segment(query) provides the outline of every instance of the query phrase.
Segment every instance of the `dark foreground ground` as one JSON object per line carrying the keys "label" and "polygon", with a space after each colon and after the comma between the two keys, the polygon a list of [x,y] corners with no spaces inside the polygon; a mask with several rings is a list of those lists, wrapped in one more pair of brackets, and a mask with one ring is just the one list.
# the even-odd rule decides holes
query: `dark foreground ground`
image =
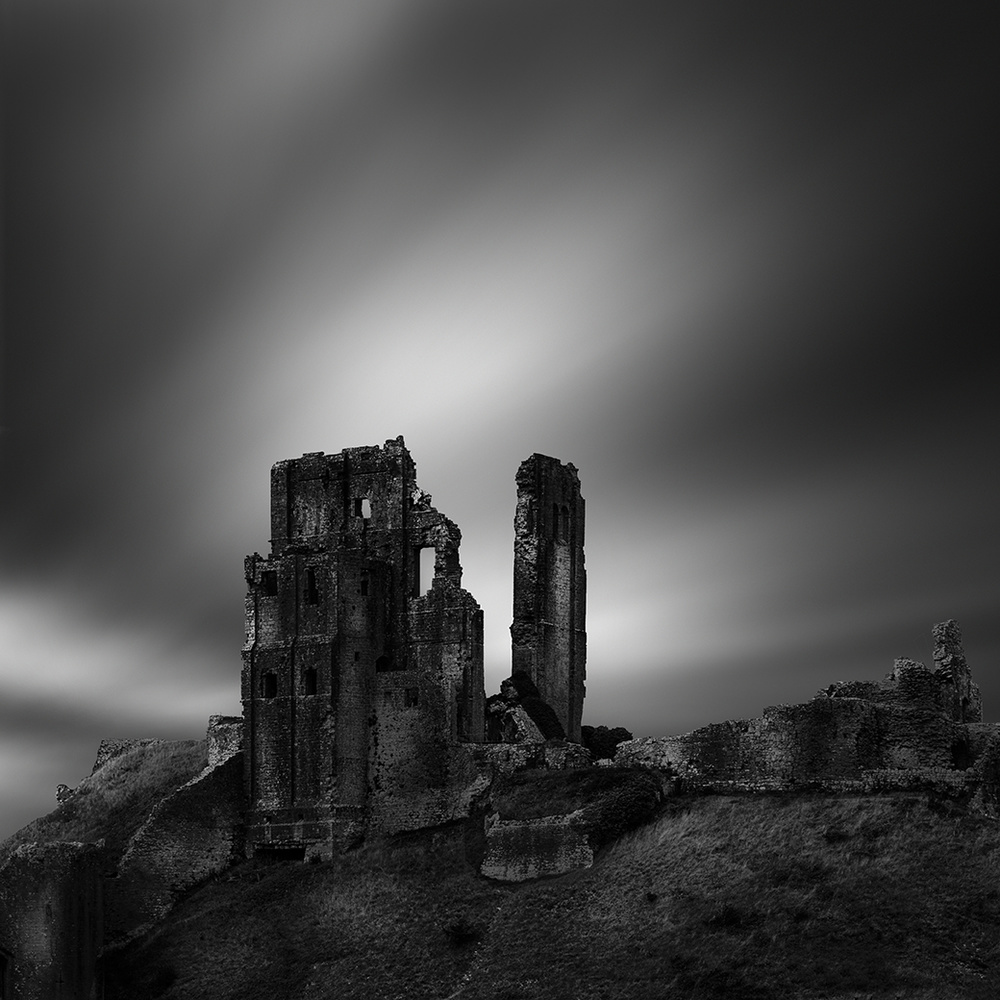
{"label": "dark foreground ground", "polygon": [[254,1000],[425,1000],[562,1000],[706,998],[905,998],[909,1000],[996,1000],[1000,995],[1000,826],[920,795],[847,797],[781,796],[673,798],[655,820],[605,849],[589,871],[516,887],[482,880],[466,862],[461,830],[442,830],[395,843],[372,845],[331,863],[242,865],[188,895],[165,922],[141,940],[104,960],[105,1000]]}

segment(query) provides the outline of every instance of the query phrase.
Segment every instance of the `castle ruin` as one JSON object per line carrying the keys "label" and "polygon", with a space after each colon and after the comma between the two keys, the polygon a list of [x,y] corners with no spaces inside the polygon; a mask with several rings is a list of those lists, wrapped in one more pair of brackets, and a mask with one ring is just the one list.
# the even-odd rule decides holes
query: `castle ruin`
{"label": "castle ruin", "polygon": [[[484,742],[483,614],[474,597],[462,587],[458,526],[434,508],[416,482],[414,464],[400,436],[379,446],[351,448],[334,455],[315,453],[276,463],[271,472],[271,536],[269,556],[247,556],[246,636],[242,682],[248,846],[258,851],[295,852],[350,843],[369,829],[399,826],[401,801],[421,815],[434,806],[413,804],[436,788],[439,803],[467,770],[457,747]],[[584,505],[575,468],[536,453],[518,472],[515,555],[513,669],[525,671],[559,717],[567,737],[579,742],[584,689],[585,637]]]}

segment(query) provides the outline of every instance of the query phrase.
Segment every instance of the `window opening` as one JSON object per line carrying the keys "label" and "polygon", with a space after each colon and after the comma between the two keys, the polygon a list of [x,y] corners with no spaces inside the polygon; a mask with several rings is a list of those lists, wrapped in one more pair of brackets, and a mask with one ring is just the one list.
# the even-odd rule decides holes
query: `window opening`
{"label": "window opening", "polygon": [[404,692],[404,707],[413,707],[418,705],[419,701],[419,689],[415,688],[406,688]]}
{"label": "window opening", "polygon": [[360,582],[360,592],[361,596],[369,596],[369,582],[367,578],[363,578]]}
{"label": "window opening", "polygon": [[295,861],[305,861],[305,846],[291,846],[257,845],[254,854],[256,858],[266,862]]}
{"label": "window opening", "polygon": [[356,662],[360,660],[360,652],[355,650],[354,655],[354,661]]}
{"label": "window opening", "polygon": [[431,589],[434,577],[436,553],[434,547],[423,547],[416,550],[414,561],[414,581],[413,596],[420,597],[428,593]]}
{"label": "window opening", "polygon": [[360,517],[367,519],[371,519],[371,503],[369,497],[359,497],[353,499],[353,516]]}
{"label": "window opening", "polygon": [[306,577],[305,600],[307,604],[317,604],[319,600],[318,590],[316,583],[316,576],[313,568],[307,569]]}
{"label": "window opening", "polygon": [[277,571],[268,570],[261,573],[261,583],[265,596],[276,596],[278,592]]}
{"label": "window opening", "polygon": [[268,672],[262,675],[261,683],[262,687],[262,696],[267,699],[274,699],[277,695],[277,675],[272,672]]}
{"label": "window opening", "polygon": [[317,671],[313,668],[309,668],[304,673],[304,694],[308,696],[317,694]]}

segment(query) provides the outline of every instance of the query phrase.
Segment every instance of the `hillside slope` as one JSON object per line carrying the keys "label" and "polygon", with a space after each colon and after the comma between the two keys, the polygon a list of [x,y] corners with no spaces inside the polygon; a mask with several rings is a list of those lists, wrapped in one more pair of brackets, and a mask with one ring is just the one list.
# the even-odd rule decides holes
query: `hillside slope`
{"label": "hillside slope", "polygon": [[910,1000],[993,1000],[1000,992],[1000,829],[996,822],[964,814],[951,805],[916,795],[844,797],[778,796],[674,798],[655,821],[615,842],[589,871],[513,887],[481,879],[467,863],[460,826],[366,847],[329,863],[243,864],[193,892],[148,936],[104,958],[106,998],[325,1000],[336,998],[503,1000],[651,1000],[663,998],[818,998],[905,997]]}
{"label": "hillside slope", "polygon": [[0,864],[21,844],[33,842],[50,843],[58,841],[105,842],[106,865],[109,869],[115,866],[129,840],[159,801],[199,773],[207,763],[206,740],[186,740],[182,741],[163,741],[139,746],[112,758],[81,781],[69,797],[47,815],[33,821],[0,843]]}

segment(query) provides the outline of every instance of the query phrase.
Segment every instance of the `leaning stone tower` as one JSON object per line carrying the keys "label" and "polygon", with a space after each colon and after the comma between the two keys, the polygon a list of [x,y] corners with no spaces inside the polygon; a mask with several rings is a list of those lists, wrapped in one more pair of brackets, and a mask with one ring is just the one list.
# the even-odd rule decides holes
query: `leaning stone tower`
{"label": "leaning stone tower", "polygon": [[569,739],[579,742],[585,689],[586,643],[586,577],[584,561],[585,500],[581,497],[577,469],[571,464],[564,465],[556,459],[536,453],[522,463],[517,474],[517,502],[515,523],[514,581],[512,637],[512,670],[527,672],[538,688],[541,696],[555,710]]}

